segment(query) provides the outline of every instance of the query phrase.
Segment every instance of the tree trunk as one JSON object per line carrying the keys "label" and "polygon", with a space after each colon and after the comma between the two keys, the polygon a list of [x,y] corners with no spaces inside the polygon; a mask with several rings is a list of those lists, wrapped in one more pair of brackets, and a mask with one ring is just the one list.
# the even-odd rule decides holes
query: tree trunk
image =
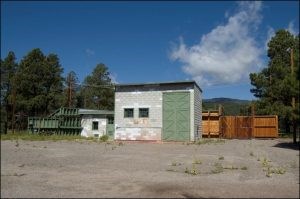
{"label": "tree trunk", "polygon": [[285,120],[285,133],[288,134],[290,133],[290,130],[289,121],[286,117]]}
{"label": "tree trunk", "polygon": [[4,125],[5,125],[4,130],[4,134],[7,134],[7,122],[8,124],[7,120]]}
{"label": "tree trunk", "polygon": [[293,143],[296,144],[297,142],[296,136],[297,134],[297,124],[294,120],[293,122]]}

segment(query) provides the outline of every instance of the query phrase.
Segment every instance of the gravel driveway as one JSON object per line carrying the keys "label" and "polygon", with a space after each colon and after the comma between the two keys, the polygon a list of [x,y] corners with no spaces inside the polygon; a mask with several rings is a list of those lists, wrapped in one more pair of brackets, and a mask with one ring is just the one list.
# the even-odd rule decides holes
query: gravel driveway
{"label": "gravel driveway", "polygon": [[273,198],[299,198],[299,149],[290,147],[291,139],[275,139],[273,140],[227,140],[220,142],[199,145],[183,143],[140,143],[116,142],[108,144],[84,140],[72,141],[1,141],[1,197],[15,198],[20,197],[53,197],[90,197],[130,197],[162,197],[175,198],[194,197],[198,198],[205,197],[235,198],[250,197],[260,198],[264,197]]}

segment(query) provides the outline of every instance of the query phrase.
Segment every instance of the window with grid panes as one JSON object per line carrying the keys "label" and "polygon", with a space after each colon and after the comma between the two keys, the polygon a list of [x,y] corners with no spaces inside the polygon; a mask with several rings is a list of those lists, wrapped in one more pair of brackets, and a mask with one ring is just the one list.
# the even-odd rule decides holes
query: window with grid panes
{"label": "window with grid panes", "polygon": [[124,118],[133,118],[133,110],[135,109],[131,108],[125,108],[124,111]]}
{"label": "window with grid panes", "polygon": [[142,118],[148,118],[149,116],[149,108],[139,108],[139,117]]}

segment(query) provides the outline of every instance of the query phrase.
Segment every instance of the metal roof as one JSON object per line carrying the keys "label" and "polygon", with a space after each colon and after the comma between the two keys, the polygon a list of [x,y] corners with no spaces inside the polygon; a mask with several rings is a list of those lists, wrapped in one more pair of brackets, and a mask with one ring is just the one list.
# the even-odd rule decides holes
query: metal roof
{"label": "metal roof", "polygon": [[92,115],[113,115],[114,113],[114,111],[107,110],[103,110],[89,109],[79,109],[78,114],[85,115],[91,114]]}
{"label": "metal roof", "polygon": [[198,84],[194,81],[188,80],[190,81],[180,81],[164,82],[151,82],[141,83],[137,83],[121,84],[117,84],[114,86],[119,87],[125,87],[134,86],[151,85],[163,85],[180,84],[193,84],[197,86],[202,93],[202,90]]}

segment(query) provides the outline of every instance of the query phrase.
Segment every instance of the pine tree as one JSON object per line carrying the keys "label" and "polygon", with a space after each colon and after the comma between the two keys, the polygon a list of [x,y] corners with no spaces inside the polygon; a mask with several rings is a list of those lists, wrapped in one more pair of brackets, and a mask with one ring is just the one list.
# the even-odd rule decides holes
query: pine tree
{"label": "pine tree", "polygon": [[33,49],[21,60],[19,69],[17,72],[15,81],[17,86],[17,107],[18,111],[22,111],[31,116],[40,116],[48,114],[62,105],[63,95],[63,79],[61,75],[63,70],[59,62],[59,58],[54,54],[50,54],[47,56],[44,55],[40,49]]}
{"label": "pine tree", "polygon": [[[275,35],[268,44],[268,53],[269,61],[268,66],[258,73],[254,73],[250,74],[251,84],[255,87],[250,90],[254,95],[260,99],[256,101],[256,114],[275,114],[279,116],[279,118],[284,120],[286,132],[290,132],[290,125],[292,124],[296,125],[299,121],[299,35],[295,37],[292,34],[285,30],[278,30]],[[293,98],[295,99],[295,104],[291,103]],[[296,133],[294,128],[294,138]],[[291,65],[295,65],[292,68]]]}
{"label": "pine tree", "polygon": [[13,81],[15,73],[18,67],[18,66],[14,52],[10,51],[7,56],[3,61],[1,59],[1,134],[2,132],[6,133],[7,129],[7,128],[11,128],[12,112],[12,97]]}
{"label": "pine tree", "polygon": [[109,76],[110,74],[107,67],[103,64],[98,64],[95,68],[91,75],[87,76],[84,81],[81,95],[83,96],[84,106],[85,108],[98,109],[103,109],[112,110],[114,106],[114,96],[113,85]]}

